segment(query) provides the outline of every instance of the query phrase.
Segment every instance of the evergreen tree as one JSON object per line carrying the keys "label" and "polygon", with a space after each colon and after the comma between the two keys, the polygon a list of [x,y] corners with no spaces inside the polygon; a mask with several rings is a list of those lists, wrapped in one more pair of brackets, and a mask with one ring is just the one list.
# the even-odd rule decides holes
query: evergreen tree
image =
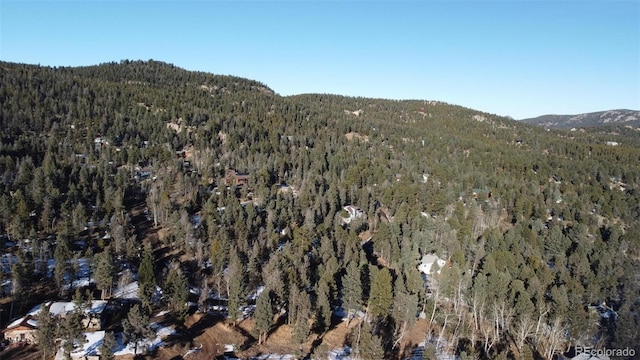
{"label": "evergreen tree", "polygon": [[22,300],[26,297],[26,294],[29,288],[29,268],[24,255],[23,251],[18,251],[17,254],[16,262],[11,265],[11,282],[12,290],[11,288],[12,300],[13,303],[22,304]]}
{"label": "evergreen tree", "polygon": [[360,340],[356,347],[356,358],[358,359],[375,360],[379,359],[381,360],[385,359],[385,353],[384,349],[382,345],[382,341],[380,337],[372,333],[373,330],[372,327],[365,323],[362,327],[360,336]]}
{"label": "evergreen tree", "polygon": [[139,343],[145,339],[153,336],[153,332],[149,324],[149,316],[144,313],[139,305],[135,304],[129,311],[126,319],[124,319],[122,323],[123,329],[123,340],[125,345],[132,343],[134,344],[134,355],[137,354]]}
{"label": "evergreen tree", "polygon": [[245,272],[241,261],[236,251],[232,251],[230,263],[225,276],[227,280],[228,288],[228,311],[229,317],[235,327],[241,315],[240,307],[243,305],[245,297]]}
{"label": "evergreen tree", "polygon": [[59,240],[54,253],[55,266],[54,271],[54,277],[55,281],[60,293],[63,292],[67,281],[71,280],[70,268],[68,263],[71,253],[68,247],[67,240],[65,237],[61,237]]}
{"label": "evergreen tree", "polygon": [[331,298],[332,298],[330,285],[328,283],[324,278],[321,278],[318,287],[317,292],[317,296],[316,309],[317,313],[316,318],[318,322],[317,325],[320,331],[327,331],[331,325],[332,308],[331,303]]}
{"label": "evergreen tree", "polygon": [[61,325],[60,337],[63,339],[62,348],[66,359],[71,359],[71,355],[70,355],[74,348],[81,346],[86,342],[86,338],[84,334],[84,328],[82,321],[84,314],[81,308],[76,306],[74,310],[64,316]]}
{"label": "evergreen tree", "polygon": [[165,281],[164,294],[173,316],[179,323],[183,323],[187,314],[187,302],[189,293],[188,290],[188,281],[180,268],[179,263],[173,263]]}
{"label": "evergreen tree", "polygon": [[299,289],[293,289],[291,292],[291,300],[289,301],[290,307],[290,323],[293,323],[292,338],[293,342],[300,345],[309,337],[310,333],[309,320],[311,313],[311,301],[307,292]]}
{"label": "evergreen tree", "polygon": [[357,263],[357,261],[351,261],[347,267],[345,274],[342,279],[342,306],[347,312],[347,327],[351,320],[353,313],[360,310],[362,306],[363,291],[361,281],[361,273]]}
{"label": "evergreen tree", "polygon": [[408,331],[409,327],[415,324],[418,307],[418,296],[409,292],[406,288],[404,282],[400,277],[396,281],[395,296],[393,306],[393,316],[396,325],[395,332],[396,342],[395,340],[394,345],[400,343]]}
{"label": "evergreen tree", "polygon": [[49,307],[42,304],[40,307],[40,311],[37,316],[38,329],[36,331],[37,345],[43,354],[43,360],[46,360],[53,350],[54,353],[55,342],[58,335],[58,322],[50,315]]}
{"label": "evergreen tree", "polygon": [[148,314],[150,314],[152,310],[152,298],[155,294],[157,285],[154,268],[154,258],[152,250],[150,248],[146,248],[143,255],[141,262],[138,269],[138,295],[142,302],[142,309]]}
{"label": "evergreen tree", "polygon": [[254,315],[254,320],[253,335],[258,337],[258,344],[262,344],[266,340],[267,336],[273,325],[273,321],[274,313],[269,289],[265,289],[258,297],[256,301],[256,307]]}
{"label": "evergreen tree", "polygon": [[372,266],[372,272],[371,291],[369,301],[369,314],[373,317],[384,321],[391,313],[391,311],[393,304],[392,281],[391,274],[387,268],[378,269]]}
{"label": "evergreen tree", "polygon": [[113,333],[114,332],[106,331],[103,340],[100,347],[100,353],[99,360],[115,360],[114,348],[117,344],[116,339]]}
{"label": "evergreen tree", "polygon": [[113,257],[111,253],[110,248],[106,248],[103,252],[97,253],[94,257],[94,262],[95,266],[94,275],[96,282],[97,288],[101,290],[101,300],[111,295],[111,291],[116,273],[116,270]]}

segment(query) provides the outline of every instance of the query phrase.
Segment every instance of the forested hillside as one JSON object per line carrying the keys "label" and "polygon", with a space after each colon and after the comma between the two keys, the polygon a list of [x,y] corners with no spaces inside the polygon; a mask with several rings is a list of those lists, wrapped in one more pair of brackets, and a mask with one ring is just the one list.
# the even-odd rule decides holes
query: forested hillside
{"label": "forested hillside", "polygon": [[[545,129],[438,101],[397,101],[316,94],[283,97],[256,81],[184,70],[158,61],[124,61],[80,68],[55,68],[0,62],[0,232],[3,236],[3,282],[11,285],[1,294],[13,302],[13,314],[29,310],[37,291],[47,288],[59,298],[70,299],[75,259],[91,259],[96,297],[105,297],[120,284],[125,269],[144,269],[144,259],[151,259],[153,276],[137,274],[143,310],[168,309],[178,325],[187,317],[187,285],[198,290],[198,311],[212,311],[207,302],[213,298],[227,300],[229,322],[234,326],[255,290],[262,289],[252,314],[255,343],[262,343],[276,326],[290,326],[293,345],[324,335],[344,313],[354,332],[345,341],[362,359],[403,358],[412,352],[402,340],[417,321],[427,322],[425,358],[436,352],[483,358],[549,358],[574,346],[634,347],[640,344],[640,131],[627,129],[616,133],[617,146],[608,145],[610,134]],[[434,253],[447,264],[425,276],[417,269],[424,255]],[[163,300],[155,303],[146,289],[158,285],[164,292]],[[10,319],[4,310],[0,323],[4,328]],[[304,350],[318,355],[318,347]],[[238,174],[224,178],[232,168]]]}

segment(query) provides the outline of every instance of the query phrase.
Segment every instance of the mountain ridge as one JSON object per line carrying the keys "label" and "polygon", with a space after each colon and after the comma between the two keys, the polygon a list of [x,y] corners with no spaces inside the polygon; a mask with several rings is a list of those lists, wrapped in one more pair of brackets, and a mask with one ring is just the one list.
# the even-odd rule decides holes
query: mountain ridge
{"label": "mountain ridge", "polygon": [[570,115],[560,115],[554,114],[542,115],[537,117],[524,119],[519,121],[534,125],[543,126],[547,128],[562,128],[585,127],[593,127],[604,126],[623,123],[637,127],[640,126],[640,111],[636,110],[622,109],[615,109],[603,111]]}

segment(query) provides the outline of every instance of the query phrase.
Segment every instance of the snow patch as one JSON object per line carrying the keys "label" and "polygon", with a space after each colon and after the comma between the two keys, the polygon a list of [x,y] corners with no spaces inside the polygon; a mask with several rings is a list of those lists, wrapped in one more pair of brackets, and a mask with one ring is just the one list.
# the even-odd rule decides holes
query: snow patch
{"label": "snow patch", "polygon": [[156,333],[157,338],[165,339],[169,336],[173,335],[176,333],[175,329],[171,327],[161,326],[160,324],[156,323],[151,323],[150,325],[151,327]]}
{"label": "snow patch", "polygon": [[[97,331],[95,332],[88,332],[84,333],[85,339],[86,340],[84,344],[71,352],[71,359],[84,359],[91,356],[100,356],[100,349],[104,340],[105,331]],[[59,348],[54,359],[61,360],[65,359],[63,348]]]}
{"label": "snow patch", "polygon": [[192,354],[194,354],[199,353],[202,348],[202,344],[198,345],[200,346],[194,348],[190,348],[185,354],[183,357],[186,357]]}
{"label": "snow patch", "polygon": [[[146,339],[138,343],[137,352],[139,354],[143,354],[148,351],[152,351],[160,347],[164,346],[164,340],[168,337],[175,334],[176,332],[174,328],[162,326],[156,323],[151,323],[150,326],[156,333],[156,337],[152,339]],[[123,342],[122,332],[116,335],[117,348],[113,353],[117,356],[134,354],[135,347],[135,343],[130,343],[125,346]]]}
{"label": "snow patch", "polygon": [[249,301],[256,301],[257,299],[264,290],[265,288],[265,286],[259,286],[255,291],[248,295],[246,299]]}
{"label": "snow patch", "polygon": [[349,347],[342,347],[344,348],[340,348],[334,349],[328,352],[327,357],[330,360],[351,360],[350,353],[351,355],[351,348]]}
{"label": "snow patch", "polygon": [[130,299],[139,299],[138,294],[138,283],[139,282],[135,281],[133,282],[115,290],[113,295],[117,298]]}
{"label": "snow patch", "polygon": [[291,354],[283,354],[285,355],[279,354],[265,354],[257,357],[253,357],[250,359],[255,360],[294,360],[298,358]]}

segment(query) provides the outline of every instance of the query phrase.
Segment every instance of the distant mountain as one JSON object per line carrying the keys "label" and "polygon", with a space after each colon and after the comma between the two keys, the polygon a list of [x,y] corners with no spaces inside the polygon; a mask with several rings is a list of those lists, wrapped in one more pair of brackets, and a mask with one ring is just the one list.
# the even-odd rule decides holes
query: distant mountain
{"label": "distant mountain", "polygon": [[640,127],[640,111],[623,109],[619,110],[613,110],[573,115],[545,115],[533,118],[520,120],[526,123],[552,128],[594,127],[618,124],[625,124],[637,127]]}

